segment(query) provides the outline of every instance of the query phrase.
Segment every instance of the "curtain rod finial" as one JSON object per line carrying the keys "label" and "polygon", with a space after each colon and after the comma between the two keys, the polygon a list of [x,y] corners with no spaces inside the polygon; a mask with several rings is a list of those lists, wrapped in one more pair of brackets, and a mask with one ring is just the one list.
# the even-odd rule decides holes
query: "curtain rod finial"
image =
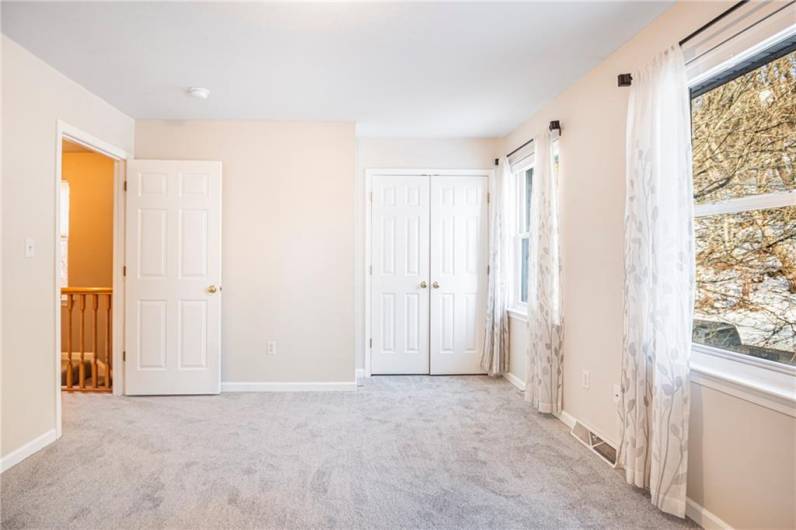
{"label": "curtain rod finial", "polygon": [[631,86],[632,84],[632,75],[628,73],[624,74],[619,74],[618,77],[618,87],[622,87]]}
{"label": "curtain rod finial", "polygon": [[558,130],[559,134],[561,133],[561,128],[560,121],[558,120],[551,120],[549,124],[549,130],[551,131]]}

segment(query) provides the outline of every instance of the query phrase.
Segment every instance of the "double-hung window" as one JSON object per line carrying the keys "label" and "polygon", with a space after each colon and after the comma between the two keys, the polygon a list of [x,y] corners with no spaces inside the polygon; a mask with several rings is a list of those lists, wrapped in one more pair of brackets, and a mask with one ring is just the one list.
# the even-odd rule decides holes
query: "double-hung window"
{"label": "double-hung window", "polygon": [[756,365],[788,368],[796,365],[796,46],[792,38],[768,47],[727,69],[692,86],[692,136],[695,218],[696,284],[693,337],[697,350]]}
{"label": "double-hung window", "polygon": [[710,23],[709,29],[689,36],[682,45],[691,92],[696,280],[692,354],[690,360],[692,382],[709,386],[796,418],[796,171],[796,39],[796,4],[776,2],[741,2]]}
{"label": "double-hung window", "polygon": [[509,194],[512,200],[508,202],[512,206],[507,213],[506,223],[510,230],[511,240],[510,256],[512,264],[511,293],[509,302],[511,310],[516,314],[521,315],[527,314],[528,272],[530,223],[531,217],[531,203],[533,188],[534,167],[535,161],[534,144],[531,140],[519,148],[507,157],[512,176],[512,184],[509,188]]}
{"label": "double-hung window", "polygon": [[528,284],[528,265],[530,244],[529,237],[534,166],[530,165],[515,172],[517,206],[515,246],[515,258],[514,262],[517,269],[515,276],[515,306],[527,308]]}
{"label": "double-hung window", "polygon": [[[534,184],[535,160],[532,143],[523,151],[518,152],[514,158],[508,159],[511,165],[514,183],[513,187],[514,207],[510,222],[513,227],[512,253],[514,270],[511,303],[512,309],[517,313],[527,313],[530,249],[531,251],[530,233]],[[559,145],[558,138],[556,135],[551,142],[552,169],[557,178],[559,167]]]}

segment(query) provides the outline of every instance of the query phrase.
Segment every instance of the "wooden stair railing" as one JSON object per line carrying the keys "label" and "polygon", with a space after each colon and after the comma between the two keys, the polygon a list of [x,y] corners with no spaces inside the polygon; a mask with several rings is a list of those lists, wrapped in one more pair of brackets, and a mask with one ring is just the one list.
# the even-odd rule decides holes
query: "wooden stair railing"
{"label": "wooden stair railing", "polygon": [[[64,326],[66,331],[65,350],[61,355],[62,390],[85,392],[111,392],[112,385],[112,288],[107,287],[69,287],[61,289],[62,299],[62,306],[65,310]],[[74,312],[79,312],[78,343],[80,351],[75,351],[75,343],[73,335],[74,319]],[[86,347],[86,315],[87,311],[91,317],[89,321],[92,338],[90,352]],[[103,334],[99,333],[101,313],[104,313],[105,320]],[[87,370],[90,370],[90,382],[87,383]],[[102,352],[100,352],[99,340],[102,336]],[[77,368],[77,383],[75,379],[75,368]],[[104,300],[108,300],[104,305],[100,302]],[[104,376],[100,385],[100,375]]]}

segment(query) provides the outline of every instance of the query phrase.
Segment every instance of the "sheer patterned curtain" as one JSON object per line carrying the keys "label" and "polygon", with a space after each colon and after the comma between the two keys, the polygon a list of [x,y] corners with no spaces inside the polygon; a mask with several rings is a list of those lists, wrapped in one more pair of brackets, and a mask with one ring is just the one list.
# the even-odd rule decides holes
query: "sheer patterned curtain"
{"label": "sheer patterned curtain", "polygon": [[633,75],[627,120],[625,229],[624,338],[621,372],[621,395],[619,413],[622,424],[622,434],[617,463],[625,468],[627,482],[650,490],[652,503],[664,511],[683,517],[685,513],[688,421],[689,411],[688,364],[691,342],[694,283],[693,209],[690,140],[690,105],[683,57],[679,46],[674,46],[659,55],[642,73]]}
{"label": "sheer patterned curtain", "polygon": [[550,136],[547,130],[534,137],[535,153],[535,165],[531,203],[531,216],[529,240],[528,279],[528,337],[526,386],[525,395],[539,412],[556,414],[562,411],[562,348],[563,326],[561,311],[558,192],[557,171],[554,172]]}
{"label": "sheer patterned curtain", "polygon": [[489,265],[486,323],[483,352],[480,366],[491,375],[499,375],[509,371],[509,334],[507,310],[508,302],[507,278],[509,273],[507,257],[506,224],[505,209],[509,203],[505,198],[512,175],[508,159],[503,158],[493,180],[490,220]]}

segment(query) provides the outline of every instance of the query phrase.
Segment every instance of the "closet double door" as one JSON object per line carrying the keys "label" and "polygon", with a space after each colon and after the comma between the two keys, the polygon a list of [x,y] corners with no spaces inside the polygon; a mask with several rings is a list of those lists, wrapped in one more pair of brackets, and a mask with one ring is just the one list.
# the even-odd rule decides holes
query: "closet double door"
{"label": "closet double door", "polygon": [[487,286],[488,246],[488,176],[374,175],[372,179],[371,240],[371,374],[483,374],[480,364],[483,341]]}

